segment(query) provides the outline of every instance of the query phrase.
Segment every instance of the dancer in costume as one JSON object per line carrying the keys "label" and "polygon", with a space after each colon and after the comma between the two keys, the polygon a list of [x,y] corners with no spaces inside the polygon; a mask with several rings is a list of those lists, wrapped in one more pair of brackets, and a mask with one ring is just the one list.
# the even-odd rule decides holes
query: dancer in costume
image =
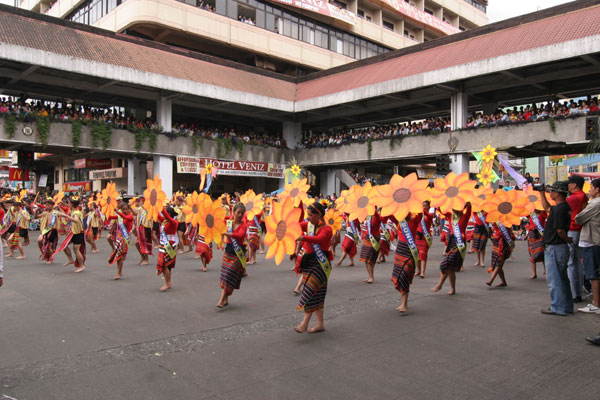
{"label": "dancer in costume", "polygon": [[496,287],[505,287],[507,284],[503,268],[505,261],[510,257],[515,245],[515,237],[512,231],[512,229],[508,228],[501,223],[499,222],[493,224],[492,243],[493,244],[492,257],[490,269],[492,273],[490,279],[486,283],[486,285],[490,286],[498,275],[501,281]]}
{"label": "dancer in costume", "polygon": [[58,239],[59,237],[57,229],[58,221],[59,217],[55,208],[54,201],[51,199],[47,199],[45,203],[45,210],[44,214],[41,218],[40,230],[42,239],[41,242],[41,259],[46,261],[46,264],[51,264],[58,244]]}
{"label": "dancer in costume", "polygon": [[[70,222],[70,231],[62,243],[52,256],[52,258],[59,252],[64,251],[69,260],[65,265],[74,264],[75,268],[75,272],[79,273],[85,270],[86,250],[83,226],[83,214],[80,208],[80,201],[78,197],[72,196],[70,200],[70,215],[66,214],[62,211],[57,213],[59,217],[63,218]],[[72,243],[73,245],[73,250],[75,254],[75,259],[74,261],[68,246]]]}
{"label": "dancer in costume", "polygon": [[207,244],[203,235],[196,233],[195,238],[196,247],[195,252],[196,254],[195,259],[200,259],[203,265],[201,271],[204,272],[208,271],[207,265],[209,264],[212,259],[213,254],[212,251],[212,242]]}
{"label": "dancer in costume", "polygon": [[220,285],[222,292],[217,307],[222,308],[228,305],[228,299],[232,294],[235,289],[239,289],[242,277],[244,275],[246,263],[246,251],[244,247],[243,242],[247,234],[247,223],[244,217],[246,210],[243,204],[238,202],[233,209],[233,217],[227,221],[227,232],[223,234],[226,244],[222,263],[220,279]]}
{"label": "dancer in costume", "polygon": [[137,265],[149,265],[149,256],[153,255],[152,248],[153,250],[152,236],[153,221],[148,212],[144,209],[143,205],[146,199],[142,196],[136,200],[137,207],[134,211],[136,218],[136,223],[135,227],[137,234],[136,247],[141,257]]}
{"label": "dancer in costume", "polygon": [[262,234],[262,228],[260,222],[263,212],[261,212],[257,215],[255,215],[253,219],[248,221],[248,260],[247,264],[251,265],[256,263],[256,253],[260,246],[260,242]]}
{"label": "dancer in costume", "polygon": [[[302,293],[297,307],[298,311],[304,311],[304,316],[302,322],[294,328],[296,332],[303,333],[307,331],[311,333],[321,332],[325,330],[324,321],[324,305],[327,289],[328,280],[331,270],[331,262],[333,255],[330,250],[331,239],[333,235],[332,228],[324,222],[325,208],[321,203],[316,202],[308,207],[308,221],[300,223],[304,234],[298,240],[304,251],[300,267],[304,281]],[[313,313],[316,315],[316,325],[308,330],[308,326]]]}
{"label": "dancer in costume", "polygon": [[[185,234],[187,229],[185,219],[186,216],[183,212],[184,198],[181,196],[177,196],[175,200],[175,204],[173,207],[176,213],[176,217],[175,218],[178,224],[177,228],[177,232],[179,241],[178,244],[179,254],[183,254],[193,250],[191,244],[187,239]],[[185,246],[188,246],[188,250],[185,249]]]}
{"label": "dancer in costume", "polygon": [[362,246],[360,256],[360,262],[364,262],[365,264],[368,276],[364,281],[365,283],[372,284],[374,280],[374,268],[377,260],[380,247],[380,226],[381,220],[379,215],[376,211],[373,216],[368,216],[361,226],[362,232]]}
{"label": "dancer in costume", "polygon": [[26,257],[24,254],[23,246],[29,244],[28,230],[30,217],[28,213],[23,206],[23,203],[17,201],[14,206],[16,217],[16,227],[15,231],[12,236],[10,242],[10,250],[12,254],[17,249],[21,255],[15,258],[17,259],[25,259]]}
{"label": "dancer in costume", "polygon": [[425,277],[429,248],[431,247],[433,239],[431,235],[431,228],[435,214],[430,213],[430,202],[427,200],[423,202],[423,209],[422,216],[416,234],[416,242],[419,253],[419,258],[416,275],[421,278]]}
{"label": "dancer in costume", "polygon": [[89,207],[89,226],[88,233],[86,236],[86,241],[90,244],[91,248],[91,253],[99,253],[96,245],[96,241],[99,237],[99,232],[100,228],[103,223],[100,211],[100,209],[97,204],[91,203]]}
{"label": "dancer in costume", "polygon": [[544,271],[544,276],[546,273],[544,258],[545,247],[542,239],[545,227],[546,220],[548,215],[546,211],[534,210],[529,217],[528,232],[527,239],[528,237],[528,251],[529,253],[532,272],[530,279],[537,279],[537,274],[536,263],[541,261]]}
{"label": "dancer in costume", "polygon": [[346,221],[346,233],[341,245],[342,251],[342,256],[335,265],[340,266],[344,259],[348,256],[350,259],[350,264],[347,266],[354,266],[354,258],[357,253],[357,248],[360,237],[359,228],[360,224],[358,220],[356,219],[352,221],[348,219],[348,214],[344,213],[344,218]]}
{"label": "dancer in costume", "polygon": [[486,221],[487,213],[482,211],[481,211],[474,214],[473,217],[475,220],[475,224],[473,232],[472,247],[473,251],[475,252],[477,257],[477,261],[473,266],[478,266],[485,267],[485,252],[487,241],[490,235],[489,229]]}
{"label": "dancer in costume", "polygon": [[164,284],[159,290],[162,292],[172,288],[172,269],[175,268],[176,260],[176,250],[178,242],[178,223],[175,218],[177,215],[176,211],[171,207],[163,209],[158,218],[160,225],[159,244],[160,244],[157,262],[157,267],[158,275],[163,274],[164,278]]}
{"label": "dancer in costume", "polygon": [[108,218],[111,219],[116,219],[118,228],[114,243],[114,248],[108,260],[109,266],[117,262],[117,273],[113,278],[113,280],[119,280],[123,275],[123,263],[126,258],[130,242],[130,234],[134,221],[134,217],[127,203],[123,203],[121,207],[121,211],[116,210],[116,214]]}
{"label": "dancer in costume", "polygon": [[5,222],[6,229],[5,236],[9,251],[6,257],[14,257],[14,252],[12,244],[12,239],[14,235],[18,230],[17,225],[17,219],[18,213],[16,210],[15,202],[12,200],[8,200],[6,203],[8,207],[6,211]]}
{"label": "dancer in costume", "polygon": [[[387,228],[387,222],[390,217],[380,217],[380,243],[379,256],[377,262],[380,263],[385,263],[386,259],[384,258],[389,255],[391,243],[390,238],[390,234]],[[378,208],[378,212],[380,212],[382,208]]]}
{"label": "dancer in costume", "polygon": [[416,265],[419,263],[419,250],[415,239],[417,230],[420,225],[422,218],[422,212],[413,217],[410,213],[404,220],[399,223],[399,229],[398,238],[394,261],[394,266],[391,279],[396,289],[400,292],[402,300],[400,306],[395,309],[404,315],[407,311],[407,307],[409,291],[414,277]]}
{"label": "dancer in costume", "polygon": [[456,274],[462,268],[466,251],[465,236],[465,232],[471,213],[471,204],[467,203],[464,210],[445,214],[445,219],[449,229],[447,236],[448,243],[444,251],[444,257],[440,265],[441,272],[439,282],[432,290],[437,293],[443,286],[446,279],[450,277],[451,290],[447,293],[454,296],[455,292]]}

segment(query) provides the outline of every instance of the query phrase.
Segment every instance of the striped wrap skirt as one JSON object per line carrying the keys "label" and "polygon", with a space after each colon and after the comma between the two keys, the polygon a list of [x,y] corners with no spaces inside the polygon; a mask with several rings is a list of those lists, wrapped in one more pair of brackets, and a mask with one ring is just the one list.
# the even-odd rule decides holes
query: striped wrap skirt
{"label": "striped wrap skirt", "polygon": [[542,235],[535,229],[530,229],[528,233],[528,250],[530,258],[530,262],[544,262],[544,256],[545,248],[544,244],[542,240]]}
{"label": "striped wrap skirt", "polygon": [[357,246],[355,242],[347,235],[346,235],[341,245],[343,252],[347,253],[352,259],[357,253]]}
{"label": "striped wrap skirt", "polygon": [[448,234],[448,245],[446,246],[444,258],[442,260],[440,267],[441,272],[450,271],[459,271],[463,265],[463,259],[457,246],[456,241],[453,234]]}
{"label": "striped wrap skirt", "polygon": [[473,232],[472,243],[472,249],[476,251],[486,250],[485,249],[489,235],[489,233],[485,225],[476,225]]}
{"label": "striped wrap skirt", "polygon": [[418,232],[417,233],[415,240],[419,253],[419,259],[424,262],[426,262],[428,258],[429,246],[423,234],[424,233]]}
{"label": "striped wrap skirt", "polygon": [[225,290],[226,293],[229,297],[235,289],[240,289],[240,285],[244,271],[242,264],[236,254],[230,254],[224,251],[220,277],[220,287]]}
{"label": "striped wrap skirt", "polygon": [[414,277],[415,271],[415,263],[408,245],[404,242],[398,240],[395,254],[394,265],[391,279],[396,289],[401,293],[408,293]]}
{"label": "striped wrap skirt", "polygon": [[[368,238],[362,240],[362,246],[360,254],[360,262],[370,263],[374,265],[377,260],[379,251],[376,251],[372,246],[371,242]],[[379,242],[379,238],[375,237],[375,241]]]}
{"label": "striped wrap skirt", "polygon": [[304,284],[297,308],[298,311],[302,311],[309,313],[324,308],[324,304],[327,290],[327,285],[328,279],[326,274],[313,253],[303,254],[301,265],[300,267],[304,278]]}
{"label": "striped wrap skirt", "polygon": [[502,238],[492,238],[492,251],[491,264],[490,266],[492,269],[497,268],[502,268],[507,258],[509,258],[511,254],[512,250],[506,241]]}

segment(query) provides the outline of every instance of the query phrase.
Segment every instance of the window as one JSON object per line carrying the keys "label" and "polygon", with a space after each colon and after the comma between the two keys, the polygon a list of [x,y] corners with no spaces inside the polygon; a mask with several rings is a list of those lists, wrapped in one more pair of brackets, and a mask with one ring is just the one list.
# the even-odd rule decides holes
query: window
{"label": "window", "polygon": [[360,18],[364,18],[365,16],[364,10],[358,9],[357,12],[358,17]]}
{"label": "window", "polygon": [[394,31],[394,24],[390,22],[384,20],[383,23],[383,27],[389,30]]}
{"label": "window", "polygon": [[372,21],[372,18],[371,17],[367,15],[366,18],[367,21],[370,22]]}
{"label": "window", "polygon": [[427,13],[433,16],[434,14],[434,12],[426,8],[424,9],[425,13]]}

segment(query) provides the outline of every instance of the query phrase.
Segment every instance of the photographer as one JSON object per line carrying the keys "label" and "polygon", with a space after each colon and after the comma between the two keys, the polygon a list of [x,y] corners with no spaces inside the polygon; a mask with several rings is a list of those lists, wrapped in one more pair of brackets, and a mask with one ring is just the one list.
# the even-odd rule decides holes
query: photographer
{"label": "photographer", "polygon": [[569,258],[569,249],[568,244],[573,241],[568,235],[571,218],[571,209],[566,200],[569,190],[567,181],[558,181],[546,189],[550,192],[550,198],[556,203],[553,207],[549,203],[544,190],[541,194],[541,198],[544,209],[549,213],[546,223],[543,238],[545,249],[546,278],[550,293],[551,303],[549,308],[540,310],[544,314],[564,316],[568,313],[573,313],[574,307],[567,270]]}

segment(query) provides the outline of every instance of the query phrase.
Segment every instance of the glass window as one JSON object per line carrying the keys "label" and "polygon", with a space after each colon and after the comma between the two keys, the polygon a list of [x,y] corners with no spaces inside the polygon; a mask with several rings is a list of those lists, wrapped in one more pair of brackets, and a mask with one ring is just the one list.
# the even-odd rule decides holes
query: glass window
{"label": "glass window", "polygon": [[394,24],[390,22],[384,20],[383,23],[383,27],[392,31],[394,31]]}

